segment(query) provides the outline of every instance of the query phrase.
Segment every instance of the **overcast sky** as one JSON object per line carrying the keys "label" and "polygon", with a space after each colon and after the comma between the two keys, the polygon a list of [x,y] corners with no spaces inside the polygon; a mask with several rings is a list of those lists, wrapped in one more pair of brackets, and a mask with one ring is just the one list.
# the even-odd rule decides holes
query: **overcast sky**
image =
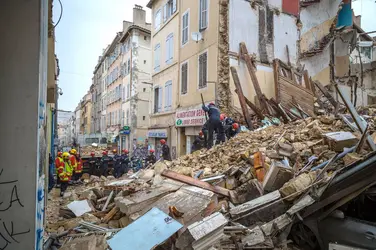
{"label": "overcast sky", "polygon": [[[60,72],[58,83],[63,91],[63,95],[59,97],[59,109],[73,111],[80,100],[89,89],[92,82],[93,71],[99,57],[106,46],[111,43],[117,32],[122,31],[122,20],[132,21],[133,12],[133,8],[136,3],[143,6],[147,13],[147,22],[151,22],[150,11],[146,6],[149,0],[61,0],[63,7],[63,14],[60,22],[56,28],[56,53],[59,60]],[[54,0],[54,22],[56,23],[61,13],[61,9],[58,0]]]}

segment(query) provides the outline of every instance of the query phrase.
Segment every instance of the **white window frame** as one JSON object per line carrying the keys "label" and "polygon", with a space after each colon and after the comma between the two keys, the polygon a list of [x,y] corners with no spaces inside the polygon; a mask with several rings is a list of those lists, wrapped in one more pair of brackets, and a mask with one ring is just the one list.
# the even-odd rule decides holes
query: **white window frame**
{"label": "white window frame", "polygon": [[[199,2],[199,30],[202,31],[208,28],[209,24],[209,7],[210,3],[209,0],[198,0]],[[202,20],[203,11],[207,12],[206,13],[206,22],[205,26],[202,26]],[[202,9],[202,5],[203,1],[206,1],[206,10],[204,10]]]}
{"label": "white window frame", "polygon": [[[170,111],[172,108],[172,80],[170,80],[165,83],[165,91],[164,106],[164,110],[166,111]],[[170,94],[168,93],[171,92]]]}
{"label": "white window frame", "polygon": [[[163,19],[162,15],[163,15],[161,8],[160,8],[155,12],[154,19],[154,27],[155,31],[159,30],[162,24],[162,17]],[[157,17],[158,13],[160,15],[159,18],[159,23],[157,23]]]}
{"label": "white window frame", "polygon": [[[188,89],[189,79],[189,60],[185,60],[187,61],[182,62],[180,66],[180,93],[178,93],[182,96],[183,96],[187,95],[189,91],[188,92],[189,87]],[[186,93],[182,93],[183,85],[182,87],[183,81],[182,73],[183,73],[182,69],[183,65],[184,65],[187,64],[187,89]]]}
{"label": "white window frame", "polygon": [[154,50],[154,72],[159,72],[161,67],[161,44],[159,43],[155,45]]}
{"label": "white window frame", "polygon": [[[208,85],[208,71],[209,59],[209,55],[208,50],[205,50],[198,54],[197,60],[198,64],[197,73],[197,90],[203,90],[207,89]],[[200,57],[203,54],[207,53],[206,70],[206,86],[202,88],[200,88]]]}
{"label": "white window frame", "polygon": [[[183,47],[187,44],[189,43],[189,39],[190,25],[190,9],[187,9],[183,14],[181,18],[182,18],[181,23],[182,21],[181,38],[181,47]],[[183,22],[185,14],[186,15],[188,15],[188,21],[187,21],[188,23],[186,28],[183,27]],[[183,40],[184,36],[183,34],[184,34],[185,29],[187,29],[187,40],[185,41]]]}
{"label": "white window frame", "polygon": [[169,64],[173,61],[174,53],[174,37],[173,33],[171,33],[167,36],[166,41],[166,58],[165,62],[168,64]]}

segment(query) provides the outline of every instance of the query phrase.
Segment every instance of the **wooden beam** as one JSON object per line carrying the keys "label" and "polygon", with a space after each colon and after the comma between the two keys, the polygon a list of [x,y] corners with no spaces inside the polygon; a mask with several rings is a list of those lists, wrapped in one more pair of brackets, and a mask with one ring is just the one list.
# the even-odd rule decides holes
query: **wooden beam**
{"label": "wooden beam", "polygon": [[284,123],[288,123],[289,121],[289,119],[284,111],[284,110],[281,109],[276,101],[272,98],[269,101],[269,102],[272,107],[277,113],[277,114],[283,118]]}
{"label": "wooden beam", "polygon": [[[265,117],[260,109],[248,99],[244,96],[246,103],[255,113],[262,121]],[[236,89],[235,88],[235,93],[238,94],[238,90]]]}
{"label": "wooden beam", "polygon": [[314,83],[318,88],[324,95],[332,105],[336,108],[337,108],[338,104],[335,100],[334,98],[324,86],[318,81],[314,81]]}
{"label": "wooden beam", "polygon": [[266,105],[264,96],[261,90],[260,85],[257,78],[256,74],[255,67],[250,56],[249,57],[248,51],[244,42],[240,43],[240,49],[242,56],[244,59],[246,63],[255,91],[260,104],[261,109],[267,110],[267,106]]}
{"label": "wooden beam", "polygon": [[243,93],[239,78],[235,67],[230,67],[236,89],[238,90],[238,95],[240,103],[243,113],[244,117],[249,129],[253,130],[253,125],[251,119],[249,111],[247,108],[246,102]]}
{"label": "wooden beam", "polygon": [[276,102],[279,103],[280,101],[280,96],[279,79],[279,66],[278,59],[274,59],[273,62],[273,70],[274,76],[275,90]]}
{"label": "wooden beam", "polygon": [[229,190],[218,186],[214,186],[210,184],[194,178],[187,176],[168,170],[164,170],[161,175],[168,178],[185,183],[194,186],[198,187],[214,192],[214,193],[228,197],[230,196]]}

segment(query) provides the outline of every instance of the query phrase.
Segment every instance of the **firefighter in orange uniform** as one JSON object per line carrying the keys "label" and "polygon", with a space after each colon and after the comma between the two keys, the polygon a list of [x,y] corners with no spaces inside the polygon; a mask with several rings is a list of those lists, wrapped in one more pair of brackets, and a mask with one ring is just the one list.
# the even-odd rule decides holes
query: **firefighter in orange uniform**
{"label": "firefighter in orange uniform", "polygon": [[63,161],[60,165],[59,163],[58,172],[58,177],[60,180],[61,185],[60,186],[60,196],[63,196],[67,188],[72,175],[73,170],[70,161],[70,156],[68,152],[64,152],[62,155]]}
{"label": "firefighter in orange uniform", "polygon": [[83,173],[83,164],[82,160],[79,153],[78,155],[77,153],[76,157],[77,165],[75,173],[75,177],[76,177],[79,182],[81,178]]}
{"label": "firefighter in orange uniform", "polygon": [[58,176],[58,166],[63,163],[62,152],[59,151],[57,154],[57,157],[55,159],[55,167],[57,178],[57,185],[60,185],[60,178]]}
{"label": "firefighter in orange uniform", "polygon": [[70,156],[69,158],[73,171],[73,175],[72,180],[74,181],[78,180],[77,177],[76,171],[77,167],[77,163],[78,163],[76,156],[77,152],[76,149],[71,149],[69,152]]}

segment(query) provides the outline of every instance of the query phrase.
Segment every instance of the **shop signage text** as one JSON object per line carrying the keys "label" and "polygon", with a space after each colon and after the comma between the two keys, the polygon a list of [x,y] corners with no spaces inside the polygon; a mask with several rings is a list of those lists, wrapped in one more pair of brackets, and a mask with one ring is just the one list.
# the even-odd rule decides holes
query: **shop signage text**
{"label": "shop signage text", "polygon": [[175,125],[178,127],[199,126],[201,126],[206,122],[205,113],[201,108],[196,108],[198,109],[194,109],[186,111],[180,111],[176,113],[176,120]]}
{"label": "shop signage text", "polygon": [[167,138],[167,130],[149,130],[148,133],[148,137],[166,138]]}

